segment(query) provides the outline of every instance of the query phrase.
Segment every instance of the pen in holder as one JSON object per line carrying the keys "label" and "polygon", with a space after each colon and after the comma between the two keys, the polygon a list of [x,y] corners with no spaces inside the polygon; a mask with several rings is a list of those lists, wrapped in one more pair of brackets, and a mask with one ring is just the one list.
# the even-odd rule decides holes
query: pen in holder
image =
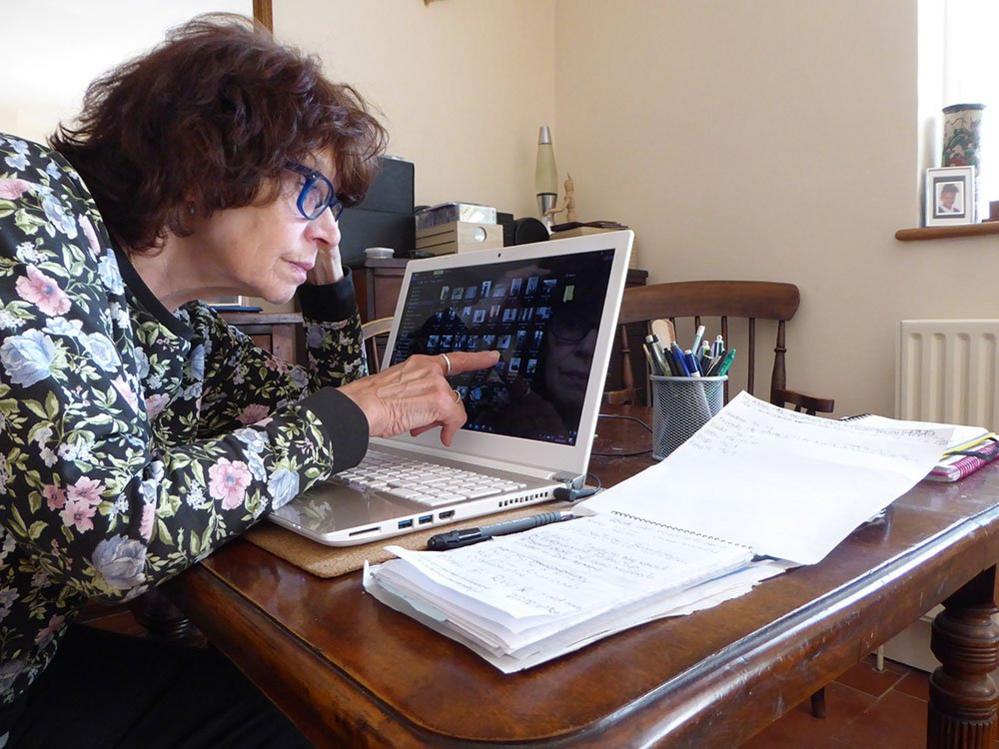
{"label": "pen in holder", "polygon": [[662,460],[680,446],[709,420],[721,410],[724,404],[724,386],[728,375],[696,378],[652,375],[650,379],[651,383],[653,418],[653,441],[652,458]]}

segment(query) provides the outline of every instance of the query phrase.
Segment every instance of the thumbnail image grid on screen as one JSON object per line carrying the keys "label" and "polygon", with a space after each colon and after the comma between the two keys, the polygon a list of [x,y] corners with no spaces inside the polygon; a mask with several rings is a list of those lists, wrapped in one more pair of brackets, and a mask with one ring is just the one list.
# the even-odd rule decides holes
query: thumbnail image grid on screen
{"label": "thumbnail image grid on screen", "polygon": [[464,429],[564,444],[575,444],[615,251],[610,249],[540,259],[499,262],[444,270],[417,272],[412,275],[391,361],[397,363],[416,353],[433,355],[455,351],[499,350],[501,357],[493,369],[454,376],[450,382],[461,395],[469,418]]}

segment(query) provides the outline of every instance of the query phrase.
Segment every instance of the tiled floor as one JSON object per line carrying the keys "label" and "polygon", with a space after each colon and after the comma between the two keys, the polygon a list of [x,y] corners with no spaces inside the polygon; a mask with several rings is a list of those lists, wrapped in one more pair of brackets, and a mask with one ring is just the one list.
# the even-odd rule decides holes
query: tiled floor
{"label": "tiled floor", "polygon": [[[891,661],[885,661],[885,672],[876,671],[872,655],[846,672],[826,688],[827,717],[823,719],[812,718],[808,699],[796,707],[771,726],[743,745],[741,749],[856,749],[860,747],[876,747],[880,749],[921,749],[926,743],[925,727],[928,696],[928,674]],[[993,745],[999,749],[999,739]]]}

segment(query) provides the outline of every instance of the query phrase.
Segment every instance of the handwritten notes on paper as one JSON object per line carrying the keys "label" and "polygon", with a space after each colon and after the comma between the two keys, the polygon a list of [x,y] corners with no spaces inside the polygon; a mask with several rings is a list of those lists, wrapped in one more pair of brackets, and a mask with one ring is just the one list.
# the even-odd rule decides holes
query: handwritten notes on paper
{"label": "handwritten notes on paper", "polygon": [[688,534],[614,512],[543,526],[527,533],[496,537],[489,542],[452,550],[446,553],[416,552],[393,546],[388,548],[432,581],[492,609],[491,616],[514,632],[534,624],[530,617],[567,615],[612,604],[617,605],[650,592],[679,589],[749,561],[753,554],[748,548]]}
{"label": "handwritten notes on paper", "polygon": [[925,429],[837,421],[809,416],[781,409],[742,393],[665,461],[582,503],[595,512],[621,511],[665,524],[717,536],[750,546],[757,553],[805,564],[817,563],[857,526],[902,495],[929,472],[949,442],[951,428]]}
{"label": "handwritten notes on paper", "polygon": [[752,550],[728,542],[662,527],[639,518],[613,512],[552,524],[447,552],[411,551],[397,547],[388,547],[401,558],[364,569],[364,588],[379,600],[462,643],[507,673],[534,666],[620,630],[651,619],[696,610],[747,592],[755,583],[781,571],[782,566],[751,565]]}
{"label": "handwritten notes on paper", "polygon": [[700,439],[689,443],[693,449],[723,456],[733,456],[775,447],[787,450],[803,447],[806,452],[818,451],[825,460],[837,460],[843,457],[848,461],[880,466],[892,471],[912,471],[917,475],[923,470],[919,464],[910,462],[914,446],[923,447],[930,439],[938,449],[938,431],[954,428],[941,425],[939,429],[915,428],[912,422],[898,422],[888,419],[878,421],[846,422],[809,416],[768,404],[743,392],[733,401],[734,407],[726,410],[706,426]]}

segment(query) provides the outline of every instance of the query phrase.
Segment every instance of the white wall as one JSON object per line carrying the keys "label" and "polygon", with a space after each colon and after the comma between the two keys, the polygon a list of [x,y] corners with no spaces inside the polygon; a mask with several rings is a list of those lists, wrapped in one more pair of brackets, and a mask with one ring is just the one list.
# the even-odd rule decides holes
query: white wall
{"label": "white wall", "polygon": [[161,42],[168,29],[204,12],[227,11],[252,16],[252,0],[177,0],[137,3],[132,0],[89,0],[85,2],[68,2],[64,0],[32,0],[28,2],[5,2],[2,6],[4,37],[0,49],[0,78],[2,85],[0,96],[0,130],[44,143],[59,121],[78,115],[87,85],[101,74]]}
{"label": "white wall", "polygon": [[802,305],[789,330],[789,386],[837,399],[837,412],[877,411],[892,414],[895,330],[899,319],[919,317],[989,317],[999,313],[993,280],[999,272],[996,238],[900,243],[892,237],[897,228],[918,226],[917,163],[917,0],[715,0],[697,3],[621,0],[612,6],[595,0],[559,1],[556,14],[556,110],[559,126],[560,167],[572,171],[582,218],[617,218],[634,227],[639,237],[639,263],[650,270],[653,281],[718,278],[790,281],[801,287]]}
{"label": "white wall", "polygon": [[391,136],[389,152],[416,162],[416,203],[431,204],[455,199],[483,203],[520,215],[535,214],[534,166],[538,125],[554,123],[554,0],[505,0],[498,2],[439,1],[426,5],[418,0],[380,0],[371,3],[342,0],[274,0],[274,30],[277,37],[320,55],[330,78],[352,83],[382,111]]}

